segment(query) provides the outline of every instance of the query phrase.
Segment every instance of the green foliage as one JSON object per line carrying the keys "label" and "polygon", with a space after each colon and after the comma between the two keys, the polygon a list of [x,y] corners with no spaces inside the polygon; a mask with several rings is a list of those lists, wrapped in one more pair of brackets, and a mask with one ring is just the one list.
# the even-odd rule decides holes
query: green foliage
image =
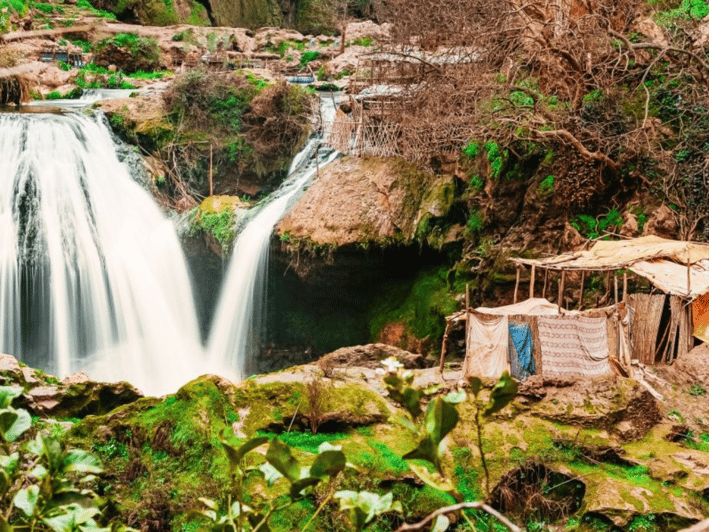
{"label": "green foliage", "polygon": [[235,236],[234,217],[232,209],[225,209],[224,211],[214,214],[195,210],[190,232],[192,234],[199,230],[203,230],[212,234],[217,241],[221,244],[224,253],[227,253]]}
{"label": "green foliage", "polygon": [[541,181],[538,187],[538,191],[539,195],[547,195],[553,193],[554,189],[554,185],[555,179],[553,175],[548,175]]}
{"label": "green foliage", "polygon": [[496,142],[489,142],[484,145],[484,147],[487,153],[487,157],[490,164],[491,174],[492,178],[495,179],[500,176],[501,173],[507,158],[507,151],[502,151]]}
{"label": "green foliage", "polygon": [[392,492],[382,496],[377,494],[364,491],[360,492],[346,491],[339,491],[334,495],[340,502],[340,510],[347,510],[352,524],[357,532],[363,530],[376,517],[383,514],[393,512],[401,512],[402,508],[399,502],[394,502]]}
{"label": "green foliage", "polygon": [[707,394],[706,390],[702,385],[695,383],[696,384],[692,384],[689,390],[689,394],[696,397],[699,396],[703,396]]}
{"label": "green foliage", "polygon": [[480,147],[479,143],[474,141],[470,141],[461,151],[469,158],[474,158],[478,155]]}
{"label": "green foliage", "polygon": [[158,71],[146,72],[142,70],[137,71],[126,75],[129,77],[137,79],[161,79],[167,76],[173,75],[173,72],[168,70]]}
{"label": "green foliage", "polygon": [[55,100],[60,99],[64,96],[58,91],[54,90],[47,94],[45,98],[47,100]]}
{"label": "green foliage", "polygon": [[135,60],[137,64],[145,65],[149,65],[154,68],[158,66],[160,52],[157,39],[150,37],[141,37],[132,33],[119,33],[111,37],[99,41],[96,45],[97,54],[111,46],[121,48],[129,52]]}
{"label": "green foliage", "polygon": [[442,337],[445,326],[445,317],[453,313],[457,308],[457,303],[451,293],[447,281],[448,271],[446,267],[425,270],[419,273],[415,279],[403,280],[392,284],[374,303],[370,311],[370,335],[374,340],[385,325],[396,322],[404,323],[417,338],[430,338],[436,341]]}
{"label": "green foliage", "polygon": [[77,7],[91,11],[92,14],[105,18],[115,20],[117,16],[113,13],[102,10],[94,8],[88,0],[77,0]]}
{"label": "green foliage", "polygon": [[699,20],[709,15],[709,4],[704,0],[682,0],[679,7],[666,11],[660,11],[656,14],[655,19],[658,24],[662,26],[669,26],[685,20]]}
{"label": "green foliage", "polygon": [[609,213],[597,219],[593,216],[582,214],[578,216],[569,223],[580,232],[585,238],[592,239],[599,238],[605,230],[616,231],[622,226],[623,221],[619,211],[615,208],[612,208]]}
{"label": "green foliage", "polygon": [[[322,433],[312,434],[312,432],[304,432],[294,431],[285,433],[278,434],[279,439],[290,447],[298,448],[311,453],[317,453],[320,446],[326,442],[331,442],[346,438],[346,434],[342,433]],[[258,431],[258,435],[270,438],[277,436],[272,432]]]}
{"label": "green foliage", "polygon": [[356,38],[347,42],[346,45],[350,46],[354,45],[355,46],[371,47],[375,42],[372,36],[368,35],[364,35]]}
{"label": "green foliage", "polygon": [[[29,429],[31,424],[30,416],[25,410],[12,408],[11,404],[22,392],[22,388],[0,387],[0,530],[7,532],[31,530],[39,532],[49,531],[58,532],[108,532],[109,528],[101,528],[95,519],[101,519],[100,500],[96,494],[85,487],[95,474],[103,472],[97,458],[83,450],[65,448],[59,440],[39,434],[20,450],[9,445]],[[124,531],[132,530],[116,524],[109,530]]]}
{"label": "green foliage", "polygon": [[300,67],[304,67],[309,63],[319,58],[321,54],[320,52],[316,50],[315,51],[309,50],[303,53],[300,58]]}
{"label": "green foliage", "polygon": [[474,209],[470,214],[467,221],[466,225],[466,229],[471,233],[476,233],[480,231],[484,227],[485,223],[485,219],[483,213],[478,209]]}
{"label": "green foliage", "polygon": [[[275,436],[270,438],[259,436],[240,443],[238,439],[228,436],[226,429],[222,434],[220,442],[228,460],[230,475],[230,487],[227,499],[220,504],[210,499],[203,498],[199,499],[207,509],[198,512],[212,523],[210,530],[217,532],[238,532],[256,530],[268,530],[268,524],[273,514],[286,509],[299,501],[306,492],[310,492],[323,481],[327,479],[329,488],[326,499],[303,529],[304,531],[334,494],[334,479],[346,468],[346,459],[341,450],[326,443],[322,444],[310,467],[303,467],[291,451],[290,447],[282,442]],[[269,497],[254,497],[245,487],[246,481],[261,478],[271,487],[280,487],[280,492]],[[267,443],[269,444],[263,462],[260,454],[253,456],[251,452]]]}
{"label": "green foliage", "polygon": [[52,4],[46,3],[39,3],[39,2],[34,4],[34,8],[46,14],[52,14],[55,12],[55,8]]}

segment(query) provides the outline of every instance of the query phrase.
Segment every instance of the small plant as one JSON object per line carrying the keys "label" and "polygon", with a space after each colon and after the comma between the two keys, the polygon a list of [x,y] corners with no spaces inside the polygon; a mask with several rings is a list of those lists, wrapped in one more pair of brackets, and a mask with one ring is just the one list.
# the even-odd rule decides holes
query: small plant
{"label": "small plant", "polygon": [[483,228],[485,223],[484,216],[479,209],[476,209],[471,212],[466,225],[468,231],[472,233],[477,233]]}
{"label": "small plant", "polygon": [[86,483],[102,470],[98,459],[86,451],[75,449],[67,449],[54,437],[45,437],[40,433],[20,450],[10,445],[31,427],[31,417],[25,410],[12,407],[12,401],[21,395],[22,389],[18,387],[0,387],[0,530],[7,532],[41,531],[66,532],[80,531],[84,532],[135,531],[117,524],[110,529],[100,527],[95,520],[101,517],[98,495],[86,487]]}
{"label": "small plant", "polygon": [[540,195],[547,195],[553,193],[554,189],[554,185],[555,179],[553,175],[548,175],[539,183],[538,191]]}
{"label": "small plant", "polygon": [[300,67],[304,67],[309,63],[313,61],[318,59],[321,55],[319,51],[314,51],[308,50],[303,53],[300,58]]}
{"label": "small plant", "polygon": [[474,141],[470,141],[462,150],[463,154],[470,158],[474,158],[478,155],[480,147],[479,143]]}
{"label": "small plant", "polygon": [[696,397],[699,396],[703,396],[707,393],[705,388],[699,384],[695,383],[696,384],[692,384],[689,390],[689,394]]}
{"label": "small plant", "polygon": [[[261,530],[269,530],[269,521],[275,512],[284,510],[302,498],[305,494],[323,481],[327,481],[329,489],[325,498],[302,530],[307,530],[334,495],[334,479],[346,468],[346,457],[339,448],[324,442],[310,467],[302,467],[298,460],[293,456],[290,448],[275,436],[271,438],[260,436],[254,437],[239,445],[237,440],[228,436],[226,430],[222,435],[221,444],[228,459],[231,485],[226,501],[221,503],[205,498],[199,499],[207,509],[199,513],[213,523],[210,529],[214,532],[241,532]],[[246,490],[246,483],[255,479],[263,479],[270,486],[280,485],[283,489],[279,495],[269,498],[255,496]],[[256,466],[256,458],[250,452],[268,443],[264,462]]]}

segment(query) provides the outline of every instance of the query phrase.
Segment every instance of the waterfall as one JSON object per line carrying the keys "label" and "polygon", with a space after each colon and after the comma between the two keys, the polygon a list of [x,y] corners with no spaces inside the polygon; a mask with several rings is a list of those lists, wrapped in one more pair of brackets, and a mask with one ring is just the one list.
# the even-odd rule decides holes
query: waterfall
{"label": "waterfall", "polygon": [[336,107],[334,99],[321,99],[321,131],[310,138],[304,147],[295,157],[288,172],[289,176],[280,188],[272,194],[249,220],[237,237],[211,329],[207,350],[211,367],[217,371],[243,379],[255,372],[255,357],[262,343],[265,318],[266,283],[271,235],[275,226],[317,171],[337,157],[338,152],[328,149],[319,148],[326,134],[326,126],[331,125],[335,115]]}
{"label": "waterfall", "polygon": [[125,166],[119,162],[105,119],[79,114],[5,114],[0,114],[0,320],[0,352],[12,354],[27,363],[63,376],[82,370],[96,380],[127,380],[149,394],[169,393],[203,371],[203,355],[188,272],[173,224],[161,212],[148,193],[132,180]]}

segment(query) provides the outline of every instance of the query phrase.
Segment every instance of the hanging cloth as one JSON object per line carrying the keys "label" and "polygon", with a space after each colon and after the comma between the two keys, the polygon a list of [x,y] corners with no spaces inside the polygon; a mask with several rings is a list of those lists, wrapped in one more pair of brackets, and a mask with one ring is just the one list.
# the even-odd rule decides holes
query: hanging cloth
{"label": "hanging cloth", "polygon": [[535,373],[535,367],[533,355],[533,344],[532,333],[530,325],[523,323],[517,324],[513,323],[509,323],[509,332],[510,336],[509,349],[509,355],[511,375],[519,380],[523,380]]}
{"label": "hanging cloth", "polygon": [[467,342],[466,355],[462,373],[463,377],[472,376],[484,377],[494,379],[499,378],[504,371],[511,371],[508,359],[508,343],[509,339],[508,316],[487,316],[471,312],[467,316]]}
{"label": "hanging cloth", "polygon": [[606,319],[602,317],[595,318],[576,316],[572,317],[562,316],[538,316],[539,337],[541,345],[543,373],[545,377],[559,377],[578,376],[590,378],[602,376],[612,372],[609,360],[609,350],[606,323]]}

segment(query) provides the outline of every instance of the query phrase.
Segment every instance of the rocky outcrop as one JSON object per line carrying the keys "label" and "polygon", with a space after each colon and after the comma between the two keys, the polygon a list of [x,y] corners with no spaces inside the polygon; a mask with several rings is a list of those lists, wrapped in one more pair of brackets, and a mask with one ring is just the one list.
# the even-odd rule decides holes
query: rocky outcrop
{"label": "rocky outcrop", "polygon": [[0,385],[20,385],[25,389],[19,404],[35,415],[63,418],[82,418],[88,415],[99,415],[104,414],[122,405],[131,403],[142,397],[142,393],[127,382],[109,383],[92,381],[85,375],[80,373],[66,378],[62,381],[41,371],[25,366],[9,355],[0,354]]}
{"label": "rocky outcrop", "polygon": [[284,22],[280,7],[277,1],[273,0],[243,0],[239,2],[233,2],[229,0],[210,0],[212,17],[215,24],[220,26],[243,27],[254,29],[269,26],[282,26]]}
{"label": "rocky outcrop", "polygon": [[320,358],[317,363],[324,371],[328,372],[337,367],[363,367],[376,369],[382,367],[381,362],[388,358],[395,358],[407,369],[423,368],[425,364],[424,356],[420,354],[415,354],[393,346],[384,344],[369,344],[358,346],[346,347],[339,349]]}
{"label": "rocky outcrop", "polygon": [[399,160],[387,159],[345,157],[320,170],[318,178],[277,226],[276,230],[282,239],[290,241],[306,240],[317,245],[343,246],[354,244],[369,244],[393,242],[408,243],[414,239],[418,226],[423,220],[446,215],[453,201],[453,177],[445,175],[438,176],[421,171]]}

